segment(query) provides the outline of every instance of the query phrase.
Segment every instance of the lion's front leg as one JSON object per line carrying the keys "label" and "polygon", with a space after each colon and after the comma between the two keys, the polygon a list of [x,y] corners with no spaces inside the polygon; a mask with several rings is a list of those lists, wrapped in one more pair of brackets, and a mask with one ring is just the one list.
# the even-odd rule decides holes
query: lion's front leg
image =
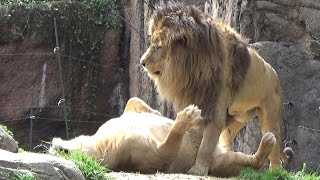
{"label": "lion's front leg", "polygon": [[195,163],[190,169],[188,172],[189,174],[204,175],[208,175],[208,173],[212,159],[214,152],[219,140],[219,136],[222,130],[222,129],[217,127],[216,123],[212,120],[210,120],[206,126],[204,132],[203,136],[197,155]]}
{"label": "lion's front leg", "polygon": [[[209,110],[207,111],[207,115],[206,119],[207,123],[205,128],[204,131],[201,143],[199,149],[197,153],[195,164],[189,169],[188,173],[191,174],[204,175],[208,175],[208,173],[212,159],[218,144],[220,135],[222,131],[225,126],[227,109],[227,104],[229,103],[228,98],[228,91],[222,91],[216,103],[215,108],[209,107]],[[212,115],[213,116],[208,116],[208,115]]]}

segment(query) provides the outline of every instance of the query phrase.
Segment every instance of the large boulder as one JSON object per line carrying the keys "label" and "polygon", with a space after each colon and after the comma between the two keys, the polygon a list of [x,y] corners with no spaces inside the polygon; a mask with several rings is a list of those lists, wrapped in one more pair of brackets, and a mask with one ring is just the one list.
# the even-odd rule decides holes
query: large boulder
{"label": "large boulder", "polygon": [[0,180],[6,180],[10,178],[13,174],[26,173],[32,173],[36,179],[47,180],[84,180],[84,178],[80,171],[74,163],[65,159],[45,154],[29,153],[12,153],[4,150],[0,150]]}
{"label": "large boulder", "polygon": [[16,141],[14,140],[12,136],[10,136],[4,128],[3,126],[0,126],[0,149],[2,149],[12,152],[18,152],[18,145]]}

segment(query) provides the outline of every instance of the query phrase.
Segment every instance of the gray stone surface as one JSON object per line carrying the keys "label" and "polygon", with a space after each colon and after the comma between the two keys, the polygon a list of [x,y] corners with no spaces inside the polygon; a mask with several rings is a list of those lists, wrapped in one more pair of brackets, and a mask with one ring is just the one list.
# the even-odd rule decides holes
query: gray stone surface
{"label": "gray stone surface", "polygon": [[18,145],[16,141],[9,135],[6,133],[4,129],[0,126],[0,149],[2,149],[12,152],[18,152]]}
{"label": "gray stone surface", "polygon": [[0,150],[0,180],[7,180],[14,173],[32,173],[37,180],[84,180],[84,178],[80,171],[75,165],[75,164],[62,158],[44,154],[28,153],[12,153],[4,150]]}

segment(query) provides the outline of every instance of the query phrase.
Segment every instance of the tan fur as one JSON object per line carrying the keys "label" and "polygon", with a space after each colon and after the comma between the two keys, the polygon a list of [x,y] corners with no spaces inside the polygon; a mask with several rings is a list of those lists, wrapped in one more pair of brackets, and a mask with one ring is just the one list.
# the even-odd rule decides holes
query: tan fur
{"label": "tan fur", "polygon": [[277,144],[269,156],[271,168],[281,167],[282,163],[287,164],[288,160],[281,150],[280,123],[281,100],[279,79],[274,69],[259,56],[255,50],[248,48],[242,37],[231,28],[220,21],[203,13],[195,7],[169,3],[158,7],[151,19],[149,24],[150,46],[140,60],[150,78],[154,80],[157,90],[162,98],[173,103],[178,111],[183,109],[190,104],[196,104],[202,111],[203,117],[208,121],[204,131],[203,138],[197,155],[196,162],[189,172],[199,174],[207,174],[209,169],[211,157],[218,142],[227,150],[232,150],[232,143],[235,136],[244,125],[256,115],[260,119],[262,133],[271,132],[276,136]]}
{"label": "tan fur", "polygon": [[[118,118],[111,119],[101,126],[93,136],[81,136],[69,141],[65,141],[59,138],[54,138],[50,150],[51,155],[55,153],[57,149],[76,150],[80,150],[94,157],[100,161],[111,170],[118,171],[131,171],[145,173],[154,173],[158,171],[169,173],[186,173],[193,164],[201,141],[204,124],[200,115],[201,111],[196,106],[190,105],[182,111],[178,113],[175,121],[158,115],[158,114],[139,98],[132,98],[127,102],[126,110],[122,116]],[[262,138],[259,149],[255,155],[248,155],[238,152],[229,151],[225,152],[219,147],[216,148],[216,153],[210,158],[216,160],[210,166],[209,174],[215,176],[225,177],[238,175],[241,170],[247,167],[251,167],[258,170],[260,169],[270,153],[276,142],[275,136],[271,133],[266,133]]]}

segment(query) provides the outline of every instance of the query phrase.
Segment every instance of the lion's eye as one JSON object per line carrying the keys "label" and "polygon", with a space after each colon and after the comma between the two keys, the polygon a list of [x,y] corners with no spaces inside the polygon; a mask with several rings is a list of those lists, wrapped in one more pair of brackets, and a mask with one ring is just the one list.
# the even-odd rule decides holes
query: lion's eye
{"label": "lion's eye", "polygon": [[155,50],[156,48],[156,52],[157,51],[161,49],[161,46],[156,46]]}

